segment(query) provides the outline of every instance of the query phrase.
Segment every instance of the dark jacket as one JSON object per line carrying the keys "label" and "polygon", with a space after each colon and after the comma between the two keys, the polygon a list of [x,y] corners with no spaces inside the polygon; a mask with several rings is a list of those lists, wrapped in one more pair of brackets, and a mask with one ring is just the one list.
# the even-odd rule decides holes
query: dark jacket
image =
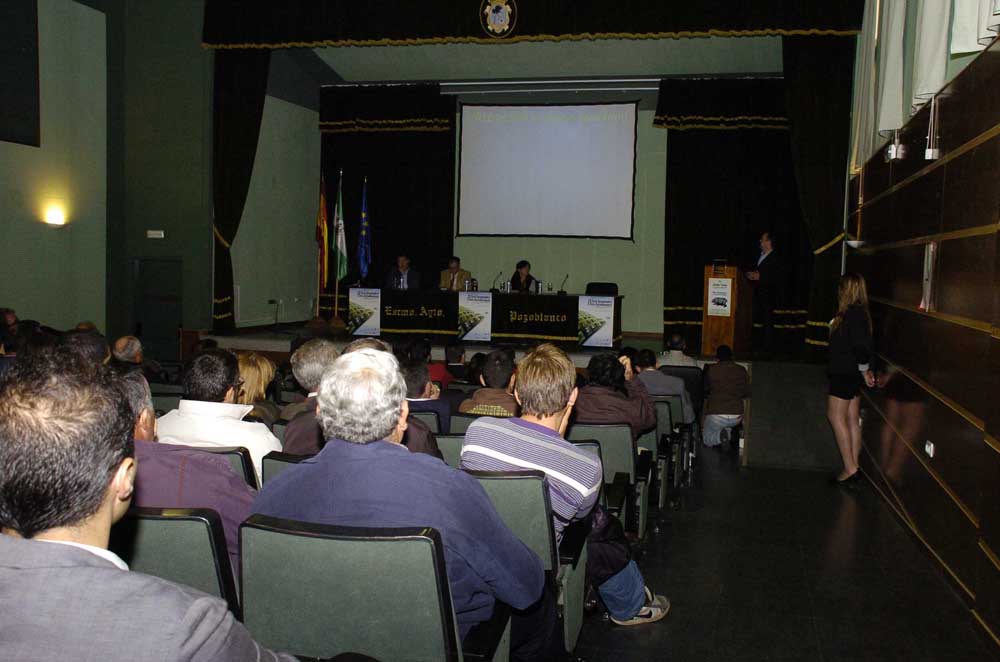
{"label": "dark jacket", "polygon": [[495,412],[484,410],[476,411],[476,407],[500,407],[507,411],[509,416],[517,416],[519,408],[516,399],[503,388],[488,388],[484,387],[473,392],[472,396],[462,402],[459,408],[459,412],[491,416],[497,416]]}
{"label": "dark jacket", "polygon": [[[283,452],[298,455],[316,455],[325,444],[322,431],[316,418],[316,397],[307,399],[308,409],[295,417],[287,426],[283,446]],[[407,419],[408,427],[404,435],[403,443],[411,452],[427,454],[443,460],[434,435],[422,422],[411,416]]]}
{"label": "dark jacket", "polygon": [[829,347],[829,374],[844,375],[855,374],[864,367],[867,368],[873,354],[873,342],[867,316],[864,309],[861,305],[853,305],[848,308],[838,328],[831,333]]}
{"label": "dark jacket", "polygon": [[744,367],[732,361],[721,361],[714,364],[707,365],[704,370],[704,382],[706,398],[705,414],[743,415],[743,399],[750,396],[750,389],[748,373]]}
{"label": "dark jacket", "polygon": [[[420,273],[411,268],[407,272],[407,290],[419,290],[421,287]],[[397,280],[401,277],[401,273],[395,266],[387,275],[384,285],[385,289],[402,289],[397,287]]]}
{"label": "dark jacket", "polygon": [[782,263],[777,251],[773,250],[760,264],[754,268],[760,275],[759,280],[753,283],[753,290],[754,303],[769,310],[775,308],[781,299],[784,283],[784,272]]}
{"label": "dark jacket", "polygon": [[199,449],[178,445],[135,440],[137,474],[133,502],[135,506],[161,508],[208,508],[218,512],[222,521],[229,554],[235,571],[239,572],[239,524],[250,515],[255,492],[246,483],[243,477],[235,474],[226,458]]}
{"label": "dark jacket", "polygon": [[451,407],[448,401],[443,399],[407,399],[410,412],[434,412],[437,414],[439,426],[439,432],[443,434],[449,434],[450,429]]}
{"label": "dark jacket", "polygon": [[528,276],[523,287],[521,281],[519,273],[515,269],[515,271],[510,280],[511,290],[513,292],[534,292],[534,284],[536,280],[530,273]]}
{"label": "dark jacket", "polygon": [[332,439],[319,454],[283,471],[262,489],[253,505],[256,513],[309,522],[346,526],[385,527],[419,526],[436,528],[441,536],[455,615],[462,638],[473,625],[489,619],[497,599],[516,609],[524,609],[535,603],[543,593],[544,575],[541,560],[510,531],[475,478],[444,463],[384,441],[358,444]]}
{"label": "dark jacket", "polygon": [[642,433],[656,426],[655,408],[645,387],[639,379],[633,379],[626,382],[627,395],[607,387],[590,385],[579,389],[579,393],[573,411],[574,421],[580,423],[603,424],[629,424],[633,439],[637,439]]}

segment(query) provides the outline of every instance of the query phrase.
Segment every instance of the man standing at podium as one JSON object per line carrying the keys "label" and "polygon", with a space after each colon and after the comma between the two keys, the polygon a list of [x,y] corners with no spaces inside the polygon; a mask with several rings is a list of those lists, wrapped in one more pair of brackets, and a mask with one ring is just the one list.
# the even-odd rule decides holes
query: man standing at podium
{"label": "man standing at podium", "polygon": [[759,240],[760,251],[755,268],[746,272],[746,276],[753,284],[753,322],[763,326],[763,346],[754,348],[768,355],[774,352],[774,310],[778,304],[781,286],[781,269],[780,260],[775,251],[775,242],[769,232],[763,232]]}

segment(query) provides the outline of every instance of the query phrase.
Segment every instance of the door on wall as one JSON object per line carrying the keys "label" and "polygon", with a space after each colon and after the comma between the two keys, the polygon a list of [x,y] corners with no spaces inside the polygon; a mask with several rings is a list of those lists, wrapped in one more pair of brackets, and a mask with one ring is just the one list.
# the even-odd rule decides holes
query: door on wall
{"label": "door on wall", "polygon": [[133,280],[135,288],[134,316],[135,322],[134,334],[142,341],[145,355],[160,361],[178,361],[180,356],[179,329],[182,324],[182,259],[139,258],[135,260],[133,266]]}

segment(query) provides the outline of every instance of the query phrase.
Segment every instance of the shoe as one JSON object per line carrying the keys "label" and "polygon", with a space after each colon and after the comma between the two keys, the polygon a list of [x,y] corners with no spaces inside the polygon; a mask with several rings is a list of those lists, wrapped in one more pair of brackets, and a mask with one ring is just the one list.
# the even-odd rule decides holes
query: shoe
{"label": "shoe", "polygon": [[838,478],[838,474],[833,476],[829,479],[830,484],[840,486],[846,486],[855,482],[860,479],[860,470],[857,470],[856,472],[847,477],[843,479]]}
{"label": "shoe", "polygon": [[630,619],[622,621],[612,617],[610,620],[617,625],[626,626],[633,626],[654,623],[664,618],[670,610],[670,602],[665,596],[659,595],[654,596],[647,587],[645,590],[647,600],[645,605],[641,608],[637,614]]}

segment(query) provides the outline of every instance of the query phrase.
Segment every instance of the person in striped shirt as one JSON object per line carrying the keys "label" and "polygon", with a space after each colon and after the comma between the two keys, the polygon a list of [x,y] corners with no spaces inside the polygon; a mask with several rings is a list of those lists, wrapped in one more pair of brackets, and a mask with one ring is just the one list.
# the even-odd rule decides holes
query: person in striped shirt
{"label": "person in striped shirt", "polygon": [[[564,437],[577,396],[575,368],[565,352],[550,344],[543,344],[525,356],[519,365],[514,384],[514,396],[521,408],[521,417],[497,418],[483,417],[472,423],[466,433],[461,453],[461,468],[472,470],[497,471],[542,470],[547,476],[557,541],[561,541],[562,532],[570,522],[586,517],[596,505],[603,479],[603,468],[597,458],[566,441]],[[597,589],[614,622],[620,625],[638,625],[658,621],[667,614],[671,603],[664,596],[654,595],[645,585],[644,578],[633,560],[622,558],[623,564],[597,585]]]}

